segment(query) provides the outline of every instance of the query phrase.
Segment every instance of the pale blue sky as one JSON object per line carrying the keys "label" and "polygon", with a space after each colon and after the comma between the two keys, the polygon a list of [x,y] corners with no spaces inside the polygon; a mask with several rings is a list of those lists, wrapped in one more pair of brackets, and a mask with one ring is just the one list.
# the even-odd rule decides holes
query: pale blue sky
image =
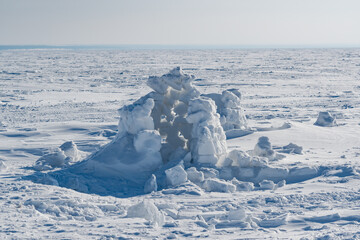
{"label": "pale blue sky", "polygon": [[36,44],[43,45],[111,44],[115,45],[124,44],[206,45],[331,45],[360,46],[360,0],[176,0],[57,0],[0,0],[0,45],[13,45]]}

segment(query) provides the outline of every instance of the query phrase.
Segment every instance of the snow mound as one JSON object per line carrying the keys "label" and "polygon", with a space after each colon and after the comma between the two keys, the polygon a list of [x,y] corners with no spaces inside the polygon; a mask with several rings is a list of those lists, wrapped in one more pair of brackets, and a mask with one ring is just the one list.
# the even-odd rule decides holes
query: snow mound
{"label": "snow mound", "polygon": [[316,122],[313,124],[317,126],[328,127],[332,127],[337,125],[335,119],[329,112],[320,112],[316,121]]}

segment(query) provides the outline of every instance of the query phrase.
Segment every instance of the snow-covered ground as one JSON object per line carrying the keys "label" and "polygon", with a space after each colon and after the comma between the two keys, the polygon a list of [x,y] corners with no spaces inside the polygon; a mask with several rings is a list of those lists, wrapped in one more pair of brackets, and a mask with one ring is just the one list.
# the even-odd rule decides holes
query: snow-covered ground
{"label": "snow-covered ground", "polygon": [[[360,235],[360,49],[235,50],[136,50],[126,51],[114,50],[0,50],[0,239],[161,239],[192,238],[231,239],[252,238],[357,239]],[[255,132],[246,136],[227,139],[228,151],[237,149],[251,153],[257,151],[254,145],[267,145],[266,139],[259,141],[262,136],[267,136],[277,157],[269,163],[273,168],[288,169],[296,177],[288,178],[285,187],[280,183],[276,188],[266,181],[259,185],[255,179],[245,174],[259,174],[247,171],[243,174],[255,183],[255,189],[249,191],[221,192],[206,192],[207,188],[188,182],[176,187],[162,189],[156,192],[129,197],[124,186],[121,193],[96,194],[101,190],[91,190],[84,193],[56,185],[50,175],[53,170],[39,171],[33,168],[39,158],[52,152],[65,142],[74,141],[83,159],[114,139],[119,119],[117,109],[132,103],[152,90],[146,84],[148,76],[160,76],[179,65],[185,73],[195,75],[194,85],[202,94],[219,93],[227,89],[237,88],[242,94],[241,103],[248,120],[248,124]],[[329,112],[337,120],[330,126],[314,125],[320,112]],[[64,175],[66,186],[79,186],[78,180],[70,175]],[[88,181],[100,186],[97,178]],[[272,172],[268,175],[276,183]],[[34,180],[35,175],[41,182]]]}

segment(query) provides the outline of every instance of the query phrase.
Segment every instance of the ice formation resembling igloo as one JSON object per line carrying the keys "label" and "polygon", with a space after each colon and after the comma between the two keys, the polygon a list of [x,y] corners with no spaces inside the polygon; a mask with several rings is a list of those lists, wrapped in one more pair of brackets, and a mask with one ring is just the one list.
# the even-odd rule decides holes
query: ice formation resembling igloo
{"label": "ice formation resembling igloo", "polygon": [[[220,118],[215,101],[206,96],[201,96],[200,92],[192,85],[194,77],[184,73],[179,66],[161,77],[149,77],[148,84],[154,91],[142,97],[130,105],[125,106],[119,109],[120,118],[118,128],[118,133],[113,141],[89,158],[82,167],[90,171],[97,176],[120,176],[130,181],[134,181],[140,184],[145,183],[155,171],[165,164],[177,158],[187,156],[193,165],[200,166],[215,167],[225,160],[227,153],[226,136]],[[241,108],[235,105],[240,103],[235,94],[228,92],[230,97],[221,98],[223,109],[228,106]],[[225,114],[222,121],[229,125]]]}
{"label": "ice formation resembling igloo", "polygon": [[[119,109],[120,120],[118,126],[118,131],[114,139],[108,144],[82,161],[74,164],[69,160],[78,158],[76,145],[70,144],[72,151],[59,149],[56,154],[47,155],[39,159],[35,169],[40,171],[62,166],[54,165],[54,160],[64,164],[65,169],[50,173],[39,182],[48,182],[80,191],[121,196],[127,196],[151,192],[169,187],[175,187],[188,183],[207,191],[230,192],[237,191],[248,191],[254,189],[254,184],[265,186],[263,181],[270,181],[266,188],[278,186],[271,181],[296,181],[317,175],[317,170],[309,168],[299,168],[289,169],[280,166],[274,167],[269,165],[269,161],[275,161],[281,156],[274,152],[267,137],[261,137],[252,154],[238,149],[228,152],[226,139],[236,135],[243,135],[253,131],[248,127],[244,113],[240,105],[241,95],[237,89],[224,90],[220,95],[215,93],[203,95],[192,85],[195,76],[184,74],[179,66],[161,77],[149,77],[147,84],[154,90],[133,103]],[[61,161],[57,161],[61,154]]]}

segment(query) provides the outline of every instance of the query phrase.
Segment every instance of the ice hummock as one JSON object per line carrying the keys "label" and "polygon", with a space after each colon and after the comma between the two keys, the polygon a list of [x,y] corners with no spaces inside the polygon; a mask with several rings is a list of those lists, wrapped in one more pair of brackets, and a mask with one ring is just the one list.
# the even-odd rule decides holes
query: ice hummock
{"label": "ice hummock", "polygon": [[[179,67],[160,77],[150,77],[147,84],[154,90],[130,105],[122,107],[119,111],[120,117],[117,134],[114,140],[98,152],[89,157],[82,165],[78,167],[77,171],[89,173],[98,177],[104,176],[121,177],[121,179],[143,185],[157,169],[171,161],[180,149],[191,154],[191,161],[194,165],[215,167],[219,163],[225,159],[227,154],[226,139],[220,120],[220,116],[216,111],[216,105],[212,99],[202,96],[192,84],[194,77],[186,74],[185,75]],[[167,180],[170,186],[175,186],[187,180],[186,171],[180,167],[166,170]]]}
{"label": "ice hummock", "polygon": [[226,137],[226,131],[251,131],[247,123],[246,118],[240,105],[241,93],[235,89],[224,90],[221,94],[212,94],[202,95],[193,85],[194,76],[183,73],[179,66],[161,77],[151,76],[148,80],[148,85],[154,90],[133,103],[119,109],[120,120],[118,126],[118,132],[111,142],[79,163],[73,165],[68,163],[79,160],[76,145],[71,142],[67,142],[54,152],[44,156],[38,160],[35,169],[40,170],[46,170],[59,167],[66,168],[62,171],[48,173],[41,182],[50,182],[45,179],[53,179],[58,185],[68,187],[78,191],[125,196],[148,193],[166,188],[182,188],[188,186],[197,186],[206,191],[224,192],[245,191],[252,191],[255,183],[259,189],[274,189],[275,182],[304,178],[318,173],[309,170],[305,175],[295,174],[302,169],[290,170],[284,167],[273,167],[269,165],[269,161],[276,160],[278,155],[272,148],[270,141],[267,137],[260,137],[251,155],[238,149],[228,152]]}

